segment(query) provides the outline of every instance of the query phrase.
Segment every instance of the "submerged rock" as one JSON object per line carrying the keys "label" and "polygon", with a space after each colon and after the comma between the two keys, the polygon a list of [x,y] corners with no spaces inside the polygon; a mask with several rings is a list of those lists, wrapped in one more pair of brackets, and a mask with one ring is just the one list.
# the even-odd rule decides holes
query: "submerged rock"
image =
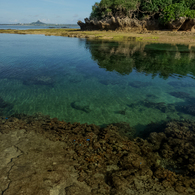
{"label": "submerged rock", "polygon": [[186,82],[176,81],[170,81],[172,82],[168,82],[168,84],[176,88],[185,87],[195,87],[195,84]]}
{"label": "submerged rock", "polygon": [[120,81],[108,79],[103,79],[99,80],[100,83],[106,85],[116,85],[120,84]]}
{"label": "submerged rock", "polygon": [[136,82],[131,82],[130,81],[129,86],[136,88],[147,87],[151,85],[151,83],[149,82],[135,81]]}
{"label": "submerged rock", "polygon": [[195,117],[195,104],[190,104],[192,105],[178,106],[177,105],[177,109],[182,112],[187,114],[194,115]]}
{"label": "submerged rock", "polygon": [[114,112],[117,114],[126,115],[127,108],[126,108],[122,110],[121,110]]}
{"label": "submerged rock", "polygon": [[181,91],[177,92],[170,92],[169,94],[173,96],[178,98],[185,99],[189,97],[190,95],[191,94],[184,92]]}
{"label": "submerged rock", "polygon": [[36,77],[32,77],[23,81],[23,84],[28,85],[53,85],[55,83],[54,79],[48,76],[34,76]]}
{"label": "submerged rock", "polygon": [[127,105],[130,107],[135,107],[141,105],[142,105],[149,108],[157,109],[165,113],[170,112],[175,112],[176,110],[174,105],[172,104],[167,104],[164,102],[157,102],[157,103],[146,100],[142,101],[140,101],[136,104]]}
{"label": "submerged rock", "polygon": [[5,101],[4,100],[1,96],[0,99],[0,116],[3,116],[10,115],[12,111],[13,105]]}
{"label": "submerged rock", "polygon": [[77,110],[80,110],[85,112],[88,113],[92,111],[91,105],[87,102],[85,101],[75,101],[71,103],[71,107]]}

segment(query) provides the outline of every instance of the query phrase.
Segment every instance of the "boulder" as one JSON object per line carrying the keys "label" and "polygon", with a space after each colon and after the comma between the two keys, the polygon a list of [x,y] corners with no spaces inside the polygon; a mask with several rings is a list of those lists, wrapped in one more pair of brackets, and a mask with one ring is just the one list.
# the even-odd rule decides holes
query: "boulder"
{"label": "boulder", "polygon": [[182,25],[183,25],[186,20],[186,17],[180,17],[179,19],[170,21],[167,25],[170,30],[175,31],[179,30]]}
{"label": "boulder", "polygon": [[180,30],[189,31],[195,32],[195,18],[193,19],[187,19],[183,24],[180,29]]}

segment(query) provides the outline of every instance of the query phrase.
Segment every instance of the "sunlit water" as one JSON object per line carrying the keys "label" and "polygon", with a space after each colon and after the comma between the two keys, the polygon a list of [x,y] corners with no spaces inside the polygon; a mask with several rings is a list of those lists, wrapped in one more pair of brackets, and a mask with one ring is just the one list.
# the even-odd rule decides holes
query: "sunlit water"
{"label": "sunlit water", "polygon": [[84,39],[38,35],[22,35],[0,34],[0,115],[9,116],[16,113],[33,114],[38,112],[70,122],[76,122],[100,125],[106,125],[111,123],[126,122],[139,130],[144,129],[150,122],[161,122],[173,119],[186,119],[195,120],[195,82],[194,78],[195,72],[195,48],[181,45],[174,46],[162,44],[149,44],[128,42],[124,43],[96,41],[90,41]]}

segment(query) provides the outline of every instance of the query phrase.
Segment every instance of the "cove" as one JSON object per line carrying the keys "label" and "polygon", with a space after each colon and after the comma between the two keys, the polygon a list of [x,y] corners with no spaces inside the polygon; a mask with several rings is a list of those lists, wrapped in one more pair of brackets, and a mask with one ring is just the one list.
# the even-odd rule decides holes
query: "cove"
{"label": "cove", "polygon": [[51,117],[56,117],[67,122],[77,122],[105,126],[112,123],[126,123],[133,127],[138,131],[143,130],[151,123],[161,123],[175,119],[178,120],[195,120],[195,47],[190,47],[183,45],[175,45],[150,43],[132,42],[95,41],[75,38],[46,36],[40,35],[22,35],[0,34],[0,115],[6,117],[15,114],[26,114],[31,115],[40,112]]}

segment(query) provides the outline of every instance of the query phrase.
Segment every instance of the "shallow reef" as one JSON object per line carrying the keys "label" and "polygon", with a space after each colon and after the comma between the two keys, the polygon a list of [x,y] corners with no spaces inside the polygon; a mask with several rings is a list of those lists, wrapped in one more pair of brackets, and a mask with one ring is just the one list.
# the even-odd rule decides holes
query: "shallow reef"
{"label": "shallow reef", "polygon": [[[103,194],[109,195],[130,194],[168,194],[180,194],[184,195],[191,194],[195,194],[195,122],[189,121],[171,121],[163,125],[160,132],[153,132],[145,139],[138,137],[134,137],[134,130],[128,124],[124,123],[111,124],[104,128],[95,125],[81,124],[76,122],[72,124],[68,122],[60,121],[56,118],[52,118],[38,114],[31,116],[17,114],[5,119],[5,117],[0,117],[0,133],[1,137],[21,131],[25,132],[25,136],[30,135],[33,131],[39,138],[43,138],[50,141],[50,149],[46,148],[48,153],[53,150],[55,145],[58,144],[53,156],[60,152],[60,156],[55,156],[55,160],[52,161],[58,162],[58,166],[47,168],[41,177],[47,178],[47,182],[40,186],[41,182],[34,185],[33,181],[40,176],[35,165],[29,166],[28,155],[28,147],[30,152],[34,146],[32,140],[33,136],[29,137],[27,144],[22,144],[21,137],[16,145],[18,152],[23,145],[27,153],[23,152],[18,158],[14,159],[15,167],[19,160],[23,159],[24,166],[28,165],[29,169],[25,169],[25,174],[29,173],[28,178],[34,177],[34,180],[23,178],[17,184],[18,186],[12,184],[18,176],[15,171],[23,170],[23,167],[8,170],[9,178],[12,182],[7,189],[0,186],[0,191],[10,194],[12,189],[17,189],[17,195],[28,190],[32,189],[47,190],[56,185],[48,174],[60,175],[58,182],[58,187],[65,177],[62,170],[66,166],[73,166],[78,182],[59,190],[65,190],[64,194],[77,194],[81,193],[98,195]],[[43,143],[32,151],[41,154],[45,146]],[[49,162],[50,157],[44,158],[42,157],[43,169]],[[0,169],[0,173],[5,174],[5,170],[3,166]],[[64,164],[65,160],[70,159],[71,163]],[[24,186],[24,181],[29,184]],[[41,162],[39,158],[39,167]]]}
{"label": "shallow reef", "polygon": [[84,111],[82,112],[90,113],[92,110],[92,108],[89,102],[83,100],[81,101],[75,101],[71,103],[71,107],[77,110]]}
{"label": "shallow reef", "polygon": [[189,114],[195,116],[195,104],[188,104],[190,105],[186,105],[178,106],[176,107],[178,111],[182,112],[186,114]]}
{"label": "shallow reef", "polygon": [[179,81],[181,82],[177,81],[172,81],[167,83],[173,87],[177,88],[184,87],[195,87],[195,84],[188,82],[183,82]]}
{"label": "shallow reef", "polygon": [[180,91],[178,92],[170,92],[169,94],[177,98],[186,99],[184,98],[189,98],[190,96],[190,94],[185,92]]}
{"label": "shallow reef", "polygon": [[55,81],[52,77],[43,75],[39,76],[35,76],[30,78],[26,78],[23,82],[24,85],[54,85]]}
{"label": "shallow reef", "polygon": [[121,82],[116,80],[110,79],[102,79],[98,81],[100,82],[100,83],[104,85],[117,85],[121,84]]}
{"label": "shallow reef", "polygon": [[4,115],[6,113],[12,114],[11,113],[13,106],[12,104],[8,103],[1,97],[0,98],[0,116]]}
{"label": "shallow reef", "polygon": [[129,82],[129,86],[136,88],[147,87],[151,85],[151,83],[149,82],[136,81],[134,82]]}
{"label": "shallow reef", "polygon": [[167,104],[164,102],[155,102],[149,101],[146,99],[142,101],[139,101],[139,102],[135,104],[136,103],[128,105],[127,105],[128,107],[133,108],[137,106],[142,105],[149,108],[157,109],[164,113],[171,112],[175,112],[176,110],[174,104]]}

